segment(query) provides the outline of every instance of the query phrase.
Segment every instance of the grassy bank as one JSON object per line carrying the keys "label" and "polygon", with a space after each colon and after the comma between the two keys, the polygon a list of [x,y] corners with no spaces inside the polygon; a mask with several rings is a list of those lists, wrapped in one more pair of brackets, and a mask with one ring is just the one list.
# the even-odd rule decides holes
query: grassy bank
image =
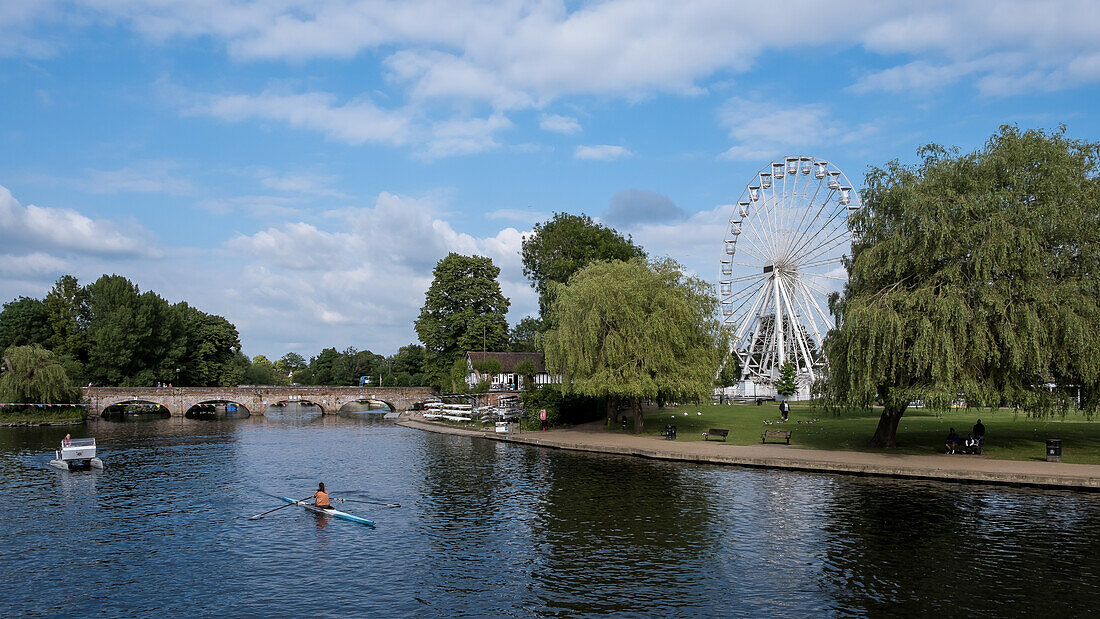
{"label": "grassy bank", "polygon": [[0,425],[25,425],[44,424],[77,423],[84,421],[86,413],[85,409],[81,407],[17,408],[7,406],[0,410]]}
{"label": "grassy bank", "polygon": [[[1045,461],[1045,442],[1048,437],[1063,440],[1063,460],[1069,463],[1100,464],[1100,420],[1090,421],[1078,414],[1040,419],[1028,418],[1011,410],[963,409],[936,411],[925,409],[909,409],[902,418],[897,431],[898,446],[888,453],[929,455],[943,453],[944,440],[952,426],[964,439],[978,418],[987,428],[984,457],[1013,460]],[[767,425],[764,420],[775,422],[779,419],[778,407],[773,401],[761,406],[750,404],[716,405],[688,405],[648,412],[646,416],[646,434],[658,435],[665,424],[676,424],[678,441],[703,440],[701,433],[713,427],[731,430],[726,442],[734,444],[758,444],[765,429],[792,430],[791,446],[810,449],[884,452],[866,444],[876,429],[881,411],[846,411],[837,416],[803,403],[792,403],[789,421],[785,424]],[[956,455],[951,457],[964,458],[976,456]]]}

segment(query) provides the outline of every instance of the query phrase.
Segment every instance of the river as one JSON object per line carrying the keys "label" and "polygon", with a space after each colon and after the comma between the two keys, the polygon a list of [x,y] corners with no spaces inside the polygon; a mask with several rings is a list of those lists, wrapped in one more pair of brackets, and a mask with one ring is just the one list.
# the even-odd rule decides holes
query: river
{"label": "river", "polygon": [[[146,422],[98,422],[76,427],[0,428],[0,595],[6,616],[176,615],[271,616],[583,616],[604,613],[690,617],[920,614],[1077,615],[1100,607],[1100,494],[721,467],[567,452],[416,431],[378,419],[289,415],[231,420],[166,419]],[[318,517],[293,505],[255,521],[247,517],[279,506],[277,495],[309,496],[320,480],[337,497],[400,503],[398,508],[350,502],[338,507],[377,521],[377,529]],[[105,470],[67,473],[47,466],[55,445],[65,433],[96,436]]]}

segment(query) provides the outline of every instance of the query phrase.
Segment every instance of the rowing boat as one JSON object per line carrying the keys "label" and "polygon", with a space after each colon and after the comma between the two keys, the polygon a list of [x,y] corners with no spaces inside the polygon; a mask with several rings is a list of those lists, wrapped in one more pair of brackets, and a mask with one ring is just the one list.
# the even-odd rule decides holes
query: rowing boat
{"label": "rowing boat", "polygon": [[285,502],[298,505],[311,512],[365,525],[372,527],[376,526],[373,521],[351,514],[334,509],[323,509],[312,504],[285,497],[281,497]]}

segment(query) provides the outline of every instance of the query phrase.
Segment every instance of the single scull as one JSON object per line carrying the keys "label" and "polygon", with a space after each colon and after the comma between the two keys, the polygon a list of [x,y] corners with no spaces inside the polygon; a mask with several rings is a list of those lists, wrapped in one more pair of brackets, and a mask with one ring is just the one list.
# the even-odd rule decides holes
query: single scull
{"label": "single scull", "polygon": [[281,497],[285,502],[298,505],[314,513],[333,517],[373,527],[377,526],[373,521],[351,514],[334,509],[326,509],[320,508],[312,504],[285,497]]}

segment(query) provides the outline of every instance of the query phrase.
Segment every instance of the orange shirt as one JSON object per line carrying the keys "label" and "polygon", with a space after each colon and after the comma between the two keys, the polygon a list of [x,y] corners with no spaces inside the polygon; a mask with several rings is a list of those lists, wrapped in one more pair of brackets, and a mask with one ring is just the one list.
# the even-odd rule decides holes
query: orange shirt
{"label": "orange shirt", "polygon": [[326,507],[330,506],[329,497],[327,493],[323,491],[318,490],[314,495],[315,499],[315,505],[322,507]]}

